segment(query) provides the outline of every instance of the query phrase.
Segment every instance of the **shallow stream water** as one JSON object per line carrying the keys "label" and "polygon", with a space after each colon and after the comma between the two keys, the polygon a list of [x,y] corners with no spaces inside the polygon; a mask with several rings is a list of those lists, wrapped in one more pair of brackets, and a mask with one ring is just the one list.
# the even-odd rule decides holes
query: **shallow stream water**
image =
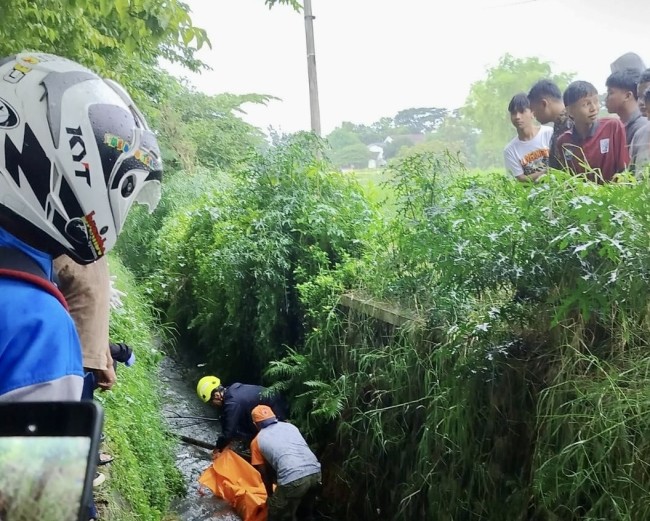
{"label": "shallow stream water", "polygon": [[[214,444],[220,431],[220,427],[215,410],[208,405],[201,402],[195,393],[196,383],[203,374],[199,368],[189,368],[170,357],[165,357],[160,366],[160,377],[163,395],[163,410],[170,432]],[[176,463],[184,478],[187,486],[187,497],[178,500],[172,505],[172,509],[181,521],[240,521],[239,517],[226,502],[215,497],[211,491],[198,483],[199,476],[211,463],[211,451],[179,441],[176,447]],[[183,418],[189,416],[197,418]]]}

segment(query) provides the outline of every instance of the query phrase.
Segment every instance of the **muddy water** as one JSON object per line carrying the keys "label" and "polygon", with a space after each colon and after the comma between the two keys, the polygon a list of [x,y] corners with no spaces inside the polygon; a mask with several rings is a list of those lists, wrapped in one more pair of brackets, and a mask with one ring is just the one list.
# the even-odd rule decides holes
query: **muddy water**
{"label": "muddy water", "polygon": [[[214,443],[218,437],[220,426],[214,409],[198,400],[195,390],[196,382],[203,375],[198,368],[190,369],[170,357],[166,357],[161,363],[160,372],[163,394],[163,412],[171,432],[207,442]],[[176,501],[172,508],[181,521],[239,521],[239,517],[227,503],[215,497],[210,490],[200,486],[197,480],[200,475],[211,463],[211,451],[188,444],[179,442],[176,448],[176,463],[187,484],[187,496]],[[183,418],[190,416],[196,418]]]}

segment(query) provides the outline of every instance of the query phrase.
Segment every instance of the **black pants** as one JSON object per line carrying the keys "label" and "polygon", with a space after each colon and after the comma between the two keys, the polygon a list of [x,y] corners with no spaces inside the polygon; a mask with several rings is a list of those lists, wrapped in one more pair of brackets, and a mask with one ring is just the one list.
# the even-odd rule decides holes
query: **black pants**
{"label": "black pants", "polygon": [[321,473],[319,472],[284,485],[278,485],[273,494],[268,500],[268,505],[269,509],[268,516],[268,521],[295,521],[296,517],[296,512],[304,497],[313,489],[319,486],[321,479]]}

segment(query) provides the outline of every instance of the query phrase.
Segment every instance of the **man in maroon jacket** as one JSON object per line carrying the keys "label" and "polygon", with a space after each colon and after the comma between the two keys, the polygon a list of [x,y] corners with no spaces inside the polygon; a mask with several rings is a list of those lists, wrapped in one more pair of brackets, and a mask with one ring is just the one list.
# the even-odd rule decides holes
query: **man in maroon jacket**
{"label": "man in maroon jacket", "polygon": [[626,134],[624,125],[617,119],[598,119],[600,104],[597,90],[592,84],[584,81],[575,81],[568,86],[563,95],[565,105],[568,113],[574,121],[574,129],[567,130],[558,140],[558,146],[566,169],[575,174],[586,174],[587,179],[601,183],[611,181],[614,175],[624,171],[630,163],[628,148],[626,144]]}

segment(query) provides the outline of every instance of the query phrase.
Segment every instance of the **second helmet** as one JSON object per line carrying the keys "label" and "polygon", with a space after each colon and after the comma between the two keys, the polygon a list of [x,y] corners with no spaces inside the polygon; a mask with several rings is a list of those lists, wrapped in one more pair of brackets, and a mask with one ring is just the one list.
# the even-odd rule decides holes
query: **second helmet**
{"label": "second helmet", "polygon": [[210,401],[213,391],[220,387],[221,383],[220,379],[215,376],[205,376],[198,381],[197,388],[197,393],[203,402],[207,402]]}

